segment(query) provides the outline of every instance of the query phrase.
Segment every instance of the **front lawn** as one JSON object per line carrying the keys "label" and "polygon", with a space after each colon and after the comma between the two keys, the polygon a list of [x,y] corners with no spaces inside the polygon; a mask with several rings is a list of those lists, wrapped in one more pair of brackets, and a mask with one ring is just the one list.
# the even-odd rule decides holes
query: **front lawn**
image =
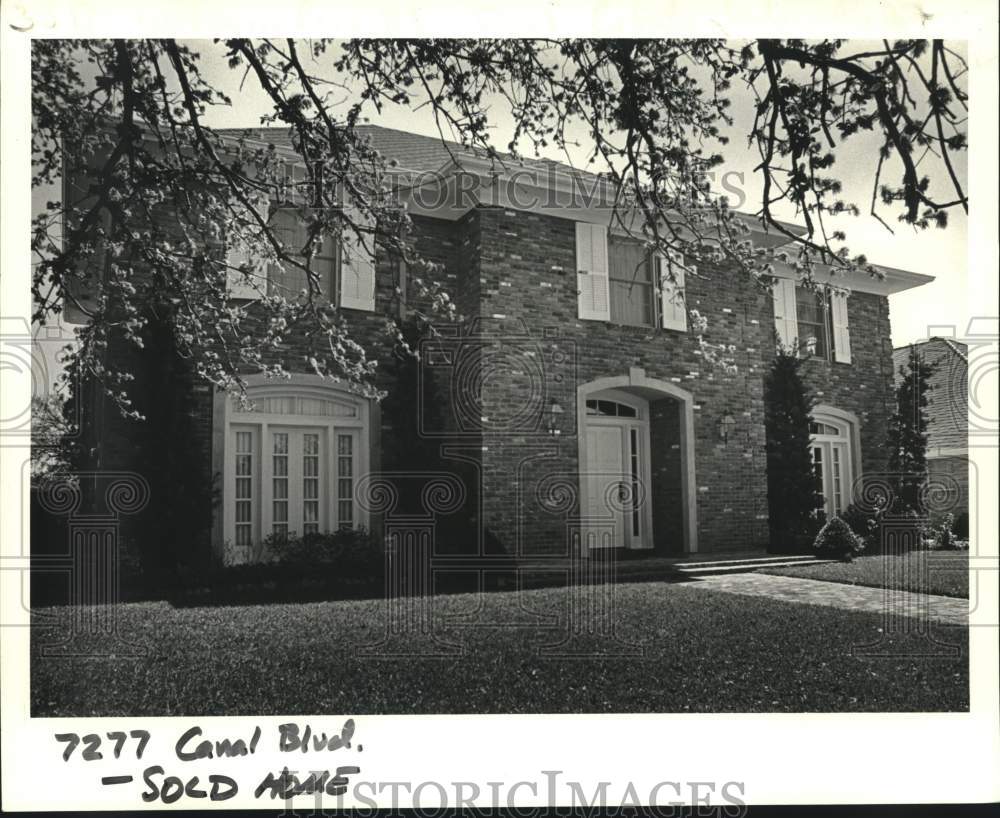
{"label": "front lawn", "polygon": [[[932,636],[959,647],[957,657],[927,658],[921,634],[882,634],[882,616],[717,592],[686,585],[653,582],[615,587],[616,630],[640,655],[582,659],[539,655],[539,646],[556,645],[566,637],[567,590],[561,589],[441,596],[430,604],[439,640],[395,638],[372,658],[360,655],[360,646],[376,644],[385,634],[385,601],[375,600],[244,606],[175,608],[163,601],[123,605],[120,621],[121,634],[149,652],[144,658],[51,658],[40,655],[44,635],[36,630],[32,646],[32,713],[36,716],[443,713],[922,711],[967,710],[969,702],[966,629],[939,627]],[[852,655],[852,648],[884,638],[898,650],[913,646],[915,655],[877,658]],[[582,634],[556,650],[612,653],[617,646],[581,629]],[[441,658],[402,655],[417,645],[448,653],[449,643],[460,653]]]}
{"label": "front lawn", "polygon": [[969,567],[967,551],[938,551],[912,552],[901,556],[885,557],[878,555],[860,557],[849,563],[831,563],[809,566],[766,569],[761,569],[760,573],[807,578],[847,584],[896,589],[963,598],[969,598]]}

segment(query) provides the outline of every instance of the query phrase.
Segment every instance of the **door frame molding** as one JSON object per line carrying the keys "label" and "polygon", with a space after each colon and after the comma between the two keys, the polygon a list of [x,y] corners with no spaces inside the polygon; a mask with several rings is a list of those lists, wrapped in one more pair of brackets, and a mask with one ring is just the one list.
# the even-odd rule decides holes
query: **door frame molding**
{"label": "door frame molding", "polygon": [[[670,382],[647,377],[644,368],[634,367],[625,375],[598,378],[577,387],[578,475],[587,471],[586,421],[586,399],[594,392],[615,389],[633,393],[649,401],[668,397],[680,402],[680,429],[681,479],[683,530],[683,553],[689,554],[698,552],[697,499],[695,467],[694,400],[692,393]],[[587,500],[581,485],[579,495],[581,517],[587,515]],[[652,466],[652,450],[646,453]]]}
{"label": "door frame molding", "polygon": [[862,486],[862,457],[860,437],[861,425],[858,415],[850,411],[827,404],[817,404],[812,407],[810,414],[810,420],[819,422],[830,421],[845,428],[847,440],[847,448],[850,459],[850,479],[845,498],[845,508],[853,502],[860,491]]}
{"label": "door frame molding", "polygon": [[[623,476],[630,475],[631,433],[637,430],[640,462],[640,480],[648,495],[652,487],[651,447],[649,407],[649,400],[641,395],[617,390],[605,390],[591,393],[601,398],[631,406],[637,410],[637,417],[610,417],[585,415],[584,435],[588,435],[591,428],[598,427],[614,428],[620,432],[621,467]],[[630,550],[651,551],[654,547],[653,541],[652,496],[647,496],[642,511],[640,545],[630,544],[633,537],[630,531],[631,514],[622,511],[622,523],[626,530],[622,532],[624,537],[623,547]],[[581,481],[580,492],[589,497],[588,488]],[[604,476],[605,472],[599,472],[597,476]],[[589,498],[587,504],[589,512]]]}

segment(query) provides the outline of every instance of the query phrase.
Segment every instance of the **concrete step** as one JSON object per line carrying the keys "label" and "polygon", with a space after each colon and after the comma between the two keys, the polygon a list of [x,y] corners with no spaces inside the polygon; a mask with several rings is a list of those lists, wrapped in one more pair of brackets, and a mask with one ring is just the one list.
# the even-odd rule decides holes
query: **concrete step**
{"label": "concrete step", "polygon": [[818,558],[808,554],[802,555],[770,555],[761,557],[706,560],[702,561],[692,560],[683,560],[675,563],[677,568],[698,568],[712,566],[751,566],[755,564],[764,565],[779,561],[794,564],[800,562],[811,562]]}
{"label": "concrete step", "polygon": [[678,572],[686,576],[705,576],[719,574],[744,573],[769,568],[796,567],[825,564],[835,562],[835,560],[810,558],[790,560],[756,561],[752,563],[730,564],[703,564],[695,567],[687,565],[679,565],[675,566]]}

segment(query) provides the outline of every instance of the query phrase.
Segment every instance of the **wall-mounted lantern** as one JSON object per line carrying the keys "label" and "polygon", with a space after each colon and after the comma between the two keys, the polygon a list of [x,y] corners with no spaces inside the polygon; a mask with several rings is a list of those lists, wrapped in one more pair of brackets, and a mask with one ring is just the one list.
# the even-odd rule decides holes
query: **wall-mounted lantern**
{"label": "wall-mounted lantern", "polygon": [[719,426],[719,434],[724,444],[728,444],[728,440],[730,435],[734,430],[737,422],[733,416],[727,413],[721,418]]}
{"label": "wall-mounted lantern", "polygon": [[547,430],[550,435],[558,435],[561,433],[559,428],[560,418],[564,411],[563,407],[554,399],[552,399],[546,416]]}

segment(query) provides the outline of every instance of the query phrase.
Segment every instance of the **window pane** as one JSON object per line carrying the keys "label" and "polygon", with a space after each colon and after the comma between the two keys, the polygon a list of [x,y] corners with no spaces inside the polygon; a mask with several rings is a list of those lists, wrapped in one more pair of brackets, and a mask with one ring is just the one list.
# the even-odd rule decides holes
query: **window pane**
{"label": "window pane", "polygon": [[319,450],[319,434],[308,433],[303,435],[303,454],[309,456],[317,455]]}
{"label": "window pane", "polygon": [[[283,245],[286,252],[302,264],[306,263],[303,253],[308,235],[307,227],[298,211],[291,209],[279,209],[272,214],[270,223]],[[321,295],[332,301],[337,260],[336,243],[332,237],[326,237],[320,246],[313,245],[310,268],[319,285]],[[268,270],[268,293],[294,299],[300,291],[309,287],[305,271],[286,261],[281,267],[273,263]]]}
{"label": "window pane", "polygon": [[338,435],[338,454],[343,455],[352,455],[352,445],[353,441],[351,435]]}
{"label": "window pane", "polygon": [[611,279],[629,282],[652,283],[652,271],[650,263],[650,258],[645,246],[639,242],[622,239],[610,238],[608,250],[609,254],[609,275]]}
{"label": "window pane", "polygon": [[254,461],[254,437],[252,431],[236,431],[234,435],[235,461],[234,510],[234,538],[236,546],[250,546],[254,538],[254,487],[253,483]]}
{"label": "window pane", "polygon": [[340,527],[353,527],[353,440],[351,435],[338,435],[337,440],[338,457],[337,468],[338,477],[337,484],[337,513],[338,517],[337,522]]}
{"label": "window pane", "polygon": [[799,286],[796,290],[796,300],[799,348],[803,350],[811,349],[817,357],[829,358],[829,339],[831,324],[831,309],[829,301],[825,299],[822,294]]}
{"label": "window pane", "polygon": [[632,241],[612,239],[609,243],[610,317],[612,322],[640,326],[654,326],[654,321],[652,271],[649,254],[643,244]]}
{"label": "window pane", "polygon": [[651,284],[644,284],[621,281],[610,280],[610,317],[612,322],[632,326],[653,326],[653,289]]}

